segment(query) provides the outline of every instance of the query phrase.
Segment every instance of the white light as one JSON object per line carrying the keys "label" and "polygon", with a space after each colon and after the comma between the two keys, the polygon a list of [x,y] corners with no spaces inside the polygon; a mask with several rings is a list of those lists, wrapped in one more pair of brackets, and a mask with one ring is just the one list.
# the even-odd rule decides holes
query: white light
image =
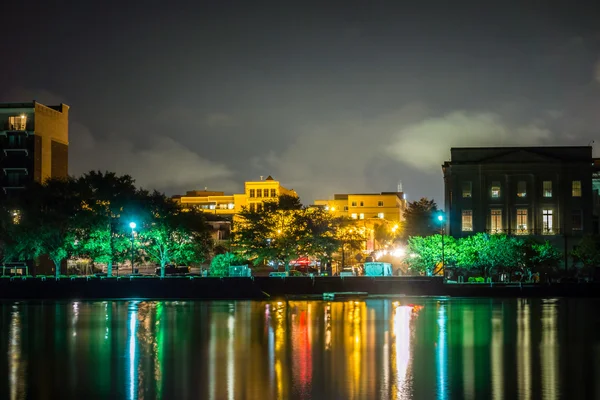
{"label": "white light", "polygon": [[131,229],[135,229],[137,225],[136,224],[135,222],[130,222],[129,226],[130,226]]}
{"label": "white light", "polygon": [[439,221],[442,221],[443,220],[443,216],[439,215],[438,218]]}
{"label": "white light", "polygon": [[417,256],[417,254],[413,253],[411,253],[410,256],[412,258],[416,258]]}
{"label": "white light", "polygon": [[325,210],[328,211],[329,211],[329,206],[327,206],[329,205],[325,206]]}
{"label": "white light", "polygon": [[404,249],[402,248],[397,248],[392,251],[392,255],[395,257],[403,257],[405,254],[406,253]]}

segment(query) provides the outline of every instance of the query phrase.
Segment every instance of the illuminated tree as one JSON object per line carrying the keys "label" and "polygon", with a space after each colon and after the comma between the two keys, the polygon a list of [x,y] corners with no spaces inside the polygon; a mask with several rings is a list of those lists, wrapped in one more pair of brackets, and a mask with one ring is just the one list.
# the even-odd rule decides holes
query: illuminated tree
{"label": "illuminated tree", "polygon": [[441,267],[443,259],[445,267],[451,267],[456,265],[457,253],[457,247],[456,240],[450,236],[444,236],[444,245],[442,253],[442,235],[436,235],[423,237],[417,236],[413,236],[408,239],[408,255],[406,262],[412,270],[425,273],[428,275],[438,273],[437,267]]}
{"label": "illuminated tree", "polygon": [[419,236],[423,237],[439,233],[440,230],[439,223],[435,218],[435,216],[438,211],[437,206],[434,200],[430,200],[426,198],[421,198],[420,200],[412,202],[408,202],[406,210],[404,212],[404,227],[402,235],[405,239],[412,236]]}
{"label": "illuminated tree", "polygon": [[334,252],[338,251],[342,243],[338,235],[338,231],[341,225],[342,218],[334,218],[330,212],[317,208],[308,208],[296,213],[295,217],[293,222],[296,226],[298,253],[304,256],[312,257],[324,262],[331,262]]}
{"label": "illuminated tree", "polygon": [[129,250],[131,245],[130,238],[131,232],[128,227],[129,223],[142,208],[143,194],[136,189],[133,178],[128,175],[119,176],[110,172],[91,171],[78,179],[77,184],[81,193],[82,212],[78,219],[78,254],[89,257],[92,261],[107,264],[107,274],[110,278],[113,273],[113,265],[127,260],[130,256]]}
{"label": "illuminated tree", "polygon": [[248,263],[237,255],[232,253],[223,253],[215,256],[212,260],[210,266],[210,276],[222,277],[227,276],[229,272],[229,267],[232,266],[244,265]]}
{"label": "illuminated tree", "polygon": [[211,245],[210,237],[205,219],[202,213],[194,210],[184,212],[175,202],[157,191],[146,196],[147,209],[144,216],[141,220],[141,227],[139,235],[139,245],[149,258],[160,265],[161,277],[165,275],[165,266],[170,263],[184,264],[186,265],[199,263],[205,260]]}

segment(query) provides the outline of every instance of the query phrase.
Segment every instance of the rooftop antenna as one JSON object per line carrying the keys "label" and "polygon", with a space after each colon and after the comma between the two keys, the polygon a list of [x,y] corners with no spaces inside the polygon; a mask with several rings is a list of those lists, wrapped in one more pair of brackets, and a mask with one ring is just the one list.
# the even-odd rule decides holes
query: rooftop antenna
{"label": "rooftop antenna", "polygon": [[263,176],[260,176],[260,181],[263,181]]}
{"label": "rooftop antenna", "polygon": [[397,187],[397,191],[398,193],[403,192],[403,187],[401,179],[400,181],[399,179]]}
{"label": "rooftop antenna", "polygon": [[206,187],[204,187],[204,189],[206,192],[208,188]]}

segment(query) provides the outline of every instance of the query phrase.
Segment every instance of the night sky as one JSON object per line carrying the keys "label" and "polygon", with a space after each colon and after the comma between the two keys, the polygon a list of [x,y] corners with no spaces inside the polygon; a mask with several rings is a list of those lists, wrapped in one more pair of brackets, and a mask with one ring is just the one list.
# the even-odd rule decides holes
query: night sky
{"label": "night sky", "polygon": [[450,146],[585,145],[598,137],[600,122],[600,11],[593,10],[593,2],[564,2],[565,7],[533,6],[541,1],[492,2],[364,1],[214,1],[187,3],[146,1],[137,5],[95,1],[12,2],[2,6],[1,100],[70,104],[70,174],[79,174],[94,168],[131,174],[141,186],[175,194],[206,187],[213,190],[242,191],[243,181],[271,175],[290,188],[296,189],[305,203],[340,192],[395,191],[400,179],[411,201],[426,195],[443,204],[441,163],[448,158]]}

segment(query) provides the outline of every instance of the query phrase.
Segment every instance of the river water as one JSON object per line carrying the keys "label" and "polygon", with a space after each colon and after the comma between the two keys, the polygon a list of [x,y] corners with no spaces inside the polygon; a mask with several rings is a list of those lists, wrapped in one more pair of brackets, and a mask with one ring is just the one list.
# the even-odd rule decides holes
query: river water
{"label": "river water", "polygon": [[0,399],[344,399],[600,399],[600,300],[564,300],[420,299],[377,299],[362,301],[177,302],[140,301],[1,303]]}

